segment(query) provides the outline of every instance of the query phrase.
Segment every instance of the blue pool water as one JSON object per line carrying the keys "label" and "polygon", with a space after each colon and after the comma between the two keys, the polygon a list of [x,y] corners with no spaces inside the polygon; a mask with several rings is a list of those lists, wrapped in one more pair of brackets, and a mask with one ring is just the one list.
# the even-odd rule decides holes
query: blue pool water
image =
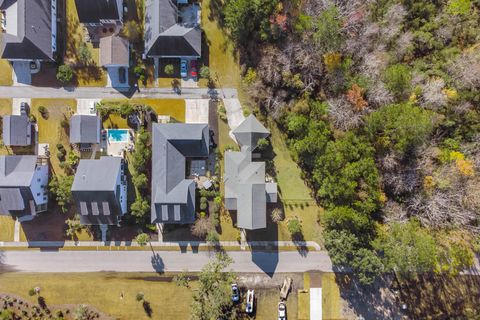
{"label": "blue pool water", "polygon": [[112,130],[108,130],[108,138],[109,142],[128,142],[129,138],[129,135],[128,130],[124,129],[110,129]]}

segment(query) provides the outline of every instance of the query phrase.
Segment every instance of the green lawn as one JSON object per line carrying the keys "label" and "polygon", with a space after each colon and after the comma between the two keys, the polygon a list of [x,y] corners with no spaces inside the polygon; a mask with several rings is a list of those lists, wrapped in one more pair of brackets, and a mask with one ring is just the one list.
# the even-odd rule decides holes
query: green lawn
{"label": "green lawn", "polygon": [[0,116],[6,115],[10,115],[12,112],[12,99],[10,99],[0,98]]}
{"label": "green lawn", "polygon": [[0,216],[0,241],[13,241],[14,239],[14,223],[15,223],[13,218],[9,216]]}
{"label": "green lawn", "polygon": [[0,86],[10,86],[13,84],[12,75],[12,67],[8,61],[4,59],[0,59]]}
{"label": "green lawn", "polygon": [[102,103],[109,104],[120,104],[126,102],[133,104],[141,104],[150,106],[158,115],[168,115],[172,118],[179,122],[185,122],[185,100],[181,99],[150,99],[146,98],[142,99],[141,98],[137,99],[106,99],[102,100]]}
{"label": "green lawn", "polygon": [[116,114],[110,114],[108,118],[104,121],[103,122],[103,127],[107,129],[114,129],[118,128],[122,129],[123,128],[128,128],[128,126],[127,119],[122,118],[120,115]]}
{"label": "green lawn", "polygon": [[[32,99],[31,108],[31,112],[37,119],[39,134],[39,143],[48,143],[51,154],[50,160],[54,174],[63,174],[63,170],[59,166],[59,162],[60,162],[56,156],[57,151],[56,146],[58,143],[62,143],[67,151],[70,149],[70,145],[68,133],[61,127],[60,123],[65,117],[69,120],[70,115],[76,112],[76,99]],[[45,106],[48,110],[48,118],[44,119],[38,111],[38,106]]]}
{"label": "green lawn", "polygon": [[336,282],[336,278],[335,273],[323,273],[322,276],[322,307],[323,319],[328,320],[341,319],[341,305],[340,290]]}

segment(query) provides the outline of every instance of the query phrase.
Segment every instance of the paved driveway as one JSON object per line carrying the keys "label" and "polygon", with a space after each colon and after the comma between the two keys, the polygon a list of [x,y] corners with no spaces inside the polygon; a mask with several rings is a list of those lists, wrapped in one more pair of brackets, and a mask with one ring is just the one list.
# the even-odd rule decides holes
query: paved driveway
{"label": "paved driveway", "polygon": [[209,99],[185,99],[185,106],[186,108],[185,113],[185,123],[209,123]]}
{"label": "paved driveway", "polygon": [[23,102],[27,103],[31,108],[31,99],[29,98],[13,98],[12,101],[12,114],[15,115],[20,115],[20,107],[22,102]]}
{"label": "paved driveway", "polygon": [[32,81],[32,78],[30,68],[30,62],[26,61],[17,61],[13,62],[13,74],[12,72],[13,81],[14,85],[31,85]]}
{"label": "paved driveway", "polygon": [[79,114],[86,115],[90,115],[92,114],[90,110],[91,106],[96,106],[94,105],[102,100],[98,99],[77,99],[77,113]]}
{"label": "paved driveway", "polygon": [[237,99],[223,99],[223,100],[225,107],[229,126],[231,130],[229,134],[232,139],[236,141],[231,131],[238,127],[244,120],[245,118],[243,114],[243,110],[241,106],[240,101]]}

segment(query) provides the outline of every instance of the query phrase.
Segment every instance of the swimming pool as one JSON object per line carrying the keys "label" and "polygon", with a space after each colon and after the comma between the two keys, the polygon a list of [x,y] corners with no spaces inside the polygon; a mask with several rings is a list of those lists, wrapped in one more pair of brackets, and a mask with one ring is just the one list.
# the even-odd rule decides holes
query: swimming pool
{"label": "swimming pool", "polygon": [[112,130],[108,130],[108,141],[111,142],[128,142],[129,140],[129,134],[128,129],[110,129]]}

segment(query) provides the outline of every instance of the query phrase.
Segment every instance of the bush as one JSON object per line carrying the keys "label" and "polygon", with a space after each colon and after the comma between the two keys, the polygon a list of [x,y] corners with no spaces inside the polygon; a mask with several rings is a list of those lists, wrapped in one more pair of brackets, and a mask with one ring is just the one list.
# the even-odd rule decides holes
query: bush
{"label": "bush", "polygon": [[62,65],[60,66],[59,67],[56,76],[57,80],[65,84],[71,81],[73,77],[73,69],[68,65]]}
{"label": "bush", "polygon": [[166,74],[170,76],[174,74],[174,66],[171,64],[167,64],[164,69],[165,74]]}
{"label": "bush", "polygon": [[211,243],[214,243],[219,242],[219,235],[216,230],[210,230],[207,234],[206,240]]}
{"label": "bush", "polygon": [[28,292],[29,296],[33,296],[37,293],[36,292],[34,288],[30,288]]}
{"label": "bush", "polygon": [[396,64],[389,67],[385,70],[384,76],[384,80],[387,88],[399,98],[404,98],[409,94],[409,90],[411,85],[411,79],[412,79],[411,75],[410,68],[402,64]]}
{"label": "bush", "polygon": [[122,103],[119,107],[119,113],[122,118],[126,118],[132,114],[135,111],[133,106],[131,104],[127,103]]}
{"label": "bush", "polygon": [[201,77],[206,79],[210,79],[211,75],[209,67],[205,66],[202,66],[200,69],[200,75]]}
{"label": "bush", "polygon": [[288,221],[287,228],[291,235],[294,235],[299,234],[302,232],[302,228],[300,220],[296,217],[294,218],[293,218]]}
{"label": "bush", "polygon": [[39,106],[38,109],[39,112],[44,119],[47,119],[48,117],[48,110],[47,108],[43,106]]}
{"label": "bush", "polygon": [[148,234],[144,233],[141,233],[136,236],[135,240],[140,246],[144,246],[149,242],[150,238]]}
{"label": "bush", "polygon": [[268,148],[270,144],[269,140],[265,138],[260,138],[257,143],[257,147],[259,151],[264,151]]}
{"label": "bush", "polygon": [[200,209],[202,210],[206,210],[208,205],[207,205],[206,201],[205,203],[200,203]]}
{"label": "bush", "polygon": [[62,119],[61,123],[61,127],[64,129],[68,129],[69,127],[69,120],[68,120],[64,118],[65,119]]}
{"label": "bush", "polygon": [[285,215],[283,210],[280,208],[276,208],[272,210],[271,215],[272,221],[275,223],[277,223],[284,220],[285,219]]}
{"label": "bush", "polygon": [[136,295],[136,300],[139,301],[140,301],[144,300],[144,293],[142,292],[138,292]]}
{"label": "bush", "polygon": [[204,196],[203,195],[200,199],[200,203],[207,203],[208,201],[206,197]]}

